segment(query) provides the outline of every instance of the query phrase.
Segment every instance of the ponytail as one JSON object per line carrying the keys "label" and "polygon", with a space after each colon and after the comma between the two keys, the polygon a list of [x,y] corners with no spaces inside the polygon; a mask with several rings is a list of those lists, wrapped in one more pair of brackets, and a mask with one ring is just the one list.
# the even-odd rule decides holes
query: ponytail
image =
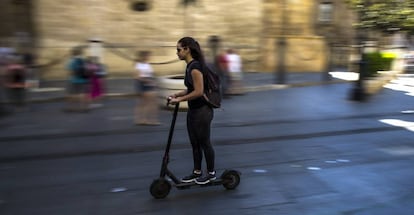
{"label": "ponytail", "polygon": [[194,38],[190,37],[183,37],[177,42],[182,44],[180,46],[189,48],[192,56],[195,60],[199,61],[203,67],[203,69],[206,65],[206,64],[202,50],[200,44]]}

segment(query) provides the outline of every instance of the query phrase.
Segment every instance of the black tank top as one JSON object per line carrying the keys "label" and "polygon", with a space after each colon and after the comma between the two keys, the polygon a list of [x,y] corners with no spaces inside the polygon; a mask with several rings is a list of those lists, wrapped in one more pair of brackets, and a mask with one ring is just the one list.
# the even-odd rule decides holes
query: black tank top
{"label": "black tank top", "polygon": [[[190,92],[194,91],[193,79],[191,73],[192,70],[195,69],[199,70],[201,73],[202,71],[201,63],[199,61],[195,60],[194,60],[187,64],[185,76],[184,83],[187,88],[187,93],[192,93]],[[190,109],[194,109],[202,107],[204,105],[206,105],[204,98],[201,96],[200,97],[188,101],[188,106]]]}

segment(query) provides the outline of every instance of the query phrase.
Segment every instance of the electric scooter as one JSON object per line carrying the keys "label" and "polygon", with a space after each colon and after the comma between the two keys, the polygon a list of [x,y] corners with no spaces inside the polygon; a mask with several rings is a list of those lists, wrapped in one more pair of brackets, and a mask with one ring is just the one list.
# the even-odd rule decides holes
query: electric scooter
{"label": "electric scooter", "polygon": [[[162,163],[161,169],[159,177],[153,181],[150,187],[150,192],[153,197],[157,199],[161,199],[166,197],[169,193],[172,187],[171,182],[176,188],[180,190],[187,189],[194,187],[204,187],[211,186],[222,185],[228,190],[233,190],[239,185],[240,181],[240,172],[233,170],[225,170],[220,177],[206,184],[200,185],[194,182],[186,183],[183,182],[179,179],[168,169],[169,157],[169,152],[171,145],[177,114],[179,110],[179,103],[177,103],[174,108],[173,116],[170,128],[169,133],[167,144],[163,158]],[[169,104],[169,99],[167,102],[167,107]],[[169,179],[165,178],[168,177]]]}

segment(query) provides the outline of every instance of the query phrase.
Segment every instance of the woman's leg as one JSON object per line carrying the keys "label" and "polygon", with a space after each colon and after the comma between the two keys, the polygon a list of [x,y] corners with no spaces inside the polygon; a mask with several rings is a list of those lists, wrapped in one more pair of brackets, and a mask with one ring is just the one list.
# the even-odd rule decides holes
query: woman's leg
{"label": "woman's leg", "polygon": [[215,152],[212,145],[210,140],[211,122],[212,121],[214,112],[213,112],[212,108],[208,107],[209,106],[205,106],[200,109],[202,109],[202,113],[200,117],[201,118],[200,123],[197,129],[198,130],[197,132],[199,137],[199,141],[204,153],[204,155],[206,159],[207,171],[212,172],[215,170]]}
{"label": "woman's leg", "polygon": [[203,156],[200,144],[198,143],[197,130],[196,132],[197,126],[196,110],[193,110],[189,109],[187,115],[187,129],[189,137],[190,142],[192,147],[193,159],[194,171],[201,171],[201,167],[202,161]]}
{"label": "woman's leg", "polygon": [[154,90],[152,90],[150,96],[150,105],[149,109],[150,113],[149,114],[150,118],[150,122],[154,124],[159,124],[159,120],[158,111],[159,111],[158,102],[157,92]]}
{"label": "woman's leg", "polygon": [[149,116],[151,112],[151,92],[149,91],[145,91],[143,95],[143,111],[141,115],[141,117],[145,123],[149,123],[150,121],[150,116]]}
{"label": "woman's leg", "polygon": [[135,110],[135,124],[139,124],[144,122],[141,120],[143,120],[141,116],[142,116],[143,110],[143,96],[144,95],[140,94],[137,99],[135,108],[134,112]]}
{"label": "woman's leg", "polygon": [[194,163],[195,169],[201,169],[201,164],[203,155],[203,151],[206,158],[207,171],[211,172],[214,171],[215,153],[210,141],[210,132],[211,122],[213,118],[213,111],[209,106],[204,106],[200,108],[195,110],[189,110],[187,122],[187,127],[190,139],[191,144],[193,149],[193,153]]}

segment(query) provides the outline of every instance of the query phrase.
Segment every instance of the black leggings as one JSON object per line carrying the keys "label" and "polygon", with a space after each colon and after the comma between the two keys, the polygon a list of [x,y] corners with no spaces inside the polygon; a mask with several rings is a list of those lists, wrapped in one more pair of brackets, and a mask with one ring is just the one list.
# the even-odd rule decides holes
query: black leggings
{"label": "black leggings", "polygon": [[214,113],[212,108],[206,105],[196,109],[189,109],[187,115],[187,129],[190,141],[192,146],[194,165],[194,170],[201,170],[202,161],[203,157],[203,151],[206,158],[207,171],[211,172],[215,170],[214,169],[215,153],[210,141],[210,130],[211,122],[214,116]]}

